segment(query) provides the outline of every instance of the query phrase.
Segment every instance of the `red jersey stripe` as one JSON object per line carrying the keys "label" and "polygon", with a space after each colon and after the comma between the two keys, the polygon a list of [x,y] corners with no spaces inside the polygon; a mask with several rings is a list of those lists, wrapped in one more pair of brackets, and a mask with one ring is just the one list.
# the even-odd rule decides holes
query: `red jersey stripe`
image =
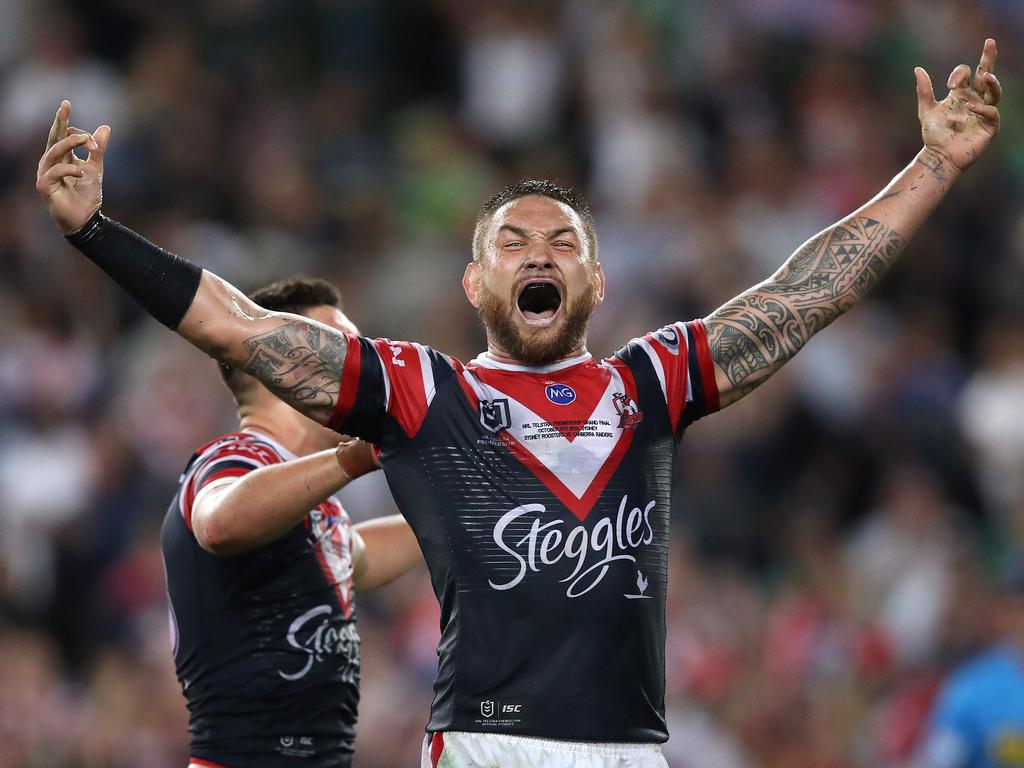
{"label": "red jersey stripe", "polygon": [[362,364],[362,351],[359,339],[349,334],[345,334],[347,345],[347,350],[341,373],[341,385],[336,406],[326,426],[337,431],[342,431],[343,425],[354,405],[359,388],[359,382]]}
{"label": "red jersey stripe", "polygon": [[199,758],[194,757],[190,757],[190,764],[192,764],[200,766],[204,766],[204,768],[228,768],[217,763]]}
{"label": "red jersey stripe", "polygon": [[430,752],[431,768],[437,768],[444,746],[443,734],[440,732],[436,732],[432,735]]}
{"label": "red jersey stripe", "polygon": [[705,413],[712,413],[719,410],[720,406],[719,399],[719,393],[715,376],[714,366],[710,352],[706,329],[702,321],[696,320],[688,325],[694,335],[694,340],[698,358],[705,397]]}

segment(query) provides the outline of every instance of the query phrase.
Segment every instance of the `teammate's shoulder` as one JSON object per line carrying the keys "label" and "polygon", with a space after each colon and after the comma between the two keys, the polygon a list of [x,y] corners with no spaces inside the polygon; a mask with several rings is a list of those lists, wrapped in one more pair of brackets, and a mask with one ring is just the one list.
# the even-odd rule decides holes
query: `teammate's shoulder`
{"label": "teammate's shoulder", "polygon": [[219,436],[205,443],[196,449],[195,454],[201,455],[220,447],[240,443],[244,443],[250,438],[254,436],[249,433],[241,432],[234,432]]}
{"label": "teammate's shoulder", "polygon": [[252,432],[236,432],[223,435],[201,446],[193,455],[192,465],[202,462],[206,463],[222,458],[234,457],[245,458],[260,464],[267,464],[278,463],[285,458],[280,448],[273,441],[266,437]]}

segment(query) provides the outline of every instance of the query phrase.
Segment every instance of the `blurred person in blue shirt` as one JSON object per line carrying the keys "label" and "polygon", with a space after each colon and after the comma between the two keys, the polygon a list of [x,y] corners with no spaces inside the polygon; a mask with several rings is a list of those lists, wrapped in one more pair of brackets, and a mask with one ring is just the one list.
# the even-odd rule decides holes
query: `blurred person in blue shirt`
{"label": "blurred person in blue shirt", "polygon": [[996,618],[1000,635],[996,645],[964,663],[951,674],[940,692],[931,716],[930,732],[924,745],[921,764],[929,768],[1005,768],[1024,765],[1024,556],[1019,556],[1006,574],[998,600]]}

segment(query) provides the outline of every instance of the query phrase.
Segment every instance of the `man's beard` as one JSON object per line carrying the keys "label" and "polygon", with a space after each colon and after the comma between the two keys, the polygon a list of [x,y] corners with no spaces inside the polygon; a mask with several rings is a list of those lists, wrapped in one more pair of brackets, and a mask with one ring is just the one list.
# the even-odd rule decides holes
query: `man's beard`
{"label": "man's beard", "polygon": [[567,358],[583,346],[594,307],[595,286],[589,283],[586,289],[566,310],[566,316],[559,330],[553,335],[524,336],[512,317],[515,309],[510,310],[496,295],[482,286],[481,297],[477,312],[489,336],[515,360],[526,366],[543,366]]}

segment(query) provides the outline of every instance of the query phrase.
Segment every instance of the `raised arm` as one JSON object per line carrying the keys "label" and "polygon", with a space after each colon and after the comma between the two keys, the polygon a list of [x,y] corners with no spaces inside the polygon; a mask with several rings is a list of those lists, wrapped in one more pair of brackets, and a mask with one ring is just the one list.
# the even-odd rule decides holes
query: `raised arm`
{"label": "raised arm", "polygon": [[[341,442],[337,448],[318,452],[302,458],[255,469],[241,476],[214,480],[200,489],[192,504],[191,517],[192,531],[201,547],[216,555],[234,555],[271,542],[301,523],[311,511],[354,479],[380,467],[371,445],[358,440]],[[359,569],[355,553],[353,559]]]}
{"label": "raised arm", "polygon": [[[36,187],[51,217],[73,245],[89,257],[156,318],[214,358],[229,363],[253,376],[286,402],[323,424],[329,421],[339,394],[342,367],[347,347],[345,334],[304,317],[262,310],[226,281],[156,246],[101,213],[103,160],[110,136],[110,127],[101,125],[93,135],[69,126],[70,102],[64,101],[57,111],[37,173]],[[74,149],[89,151],[86,160],[75,156]]]}
{"label": "raised arm", "polygon": [[992,70],[996,59],[996,41],[988,39],[973,77],[969,65],[961,64],[953,70],[947,82],[950,92],[941,102],[936,102],[928,73],[916,68],[918,108],[924,146],[910,165],[865,206],[808,240],[768,279],[725,304],[704,319],[722,408],[746,395],[774,374],[816,334],[865,296],[882,277],[955,180],[979,155],[1000,127],[997,106],[1002,90]]}

